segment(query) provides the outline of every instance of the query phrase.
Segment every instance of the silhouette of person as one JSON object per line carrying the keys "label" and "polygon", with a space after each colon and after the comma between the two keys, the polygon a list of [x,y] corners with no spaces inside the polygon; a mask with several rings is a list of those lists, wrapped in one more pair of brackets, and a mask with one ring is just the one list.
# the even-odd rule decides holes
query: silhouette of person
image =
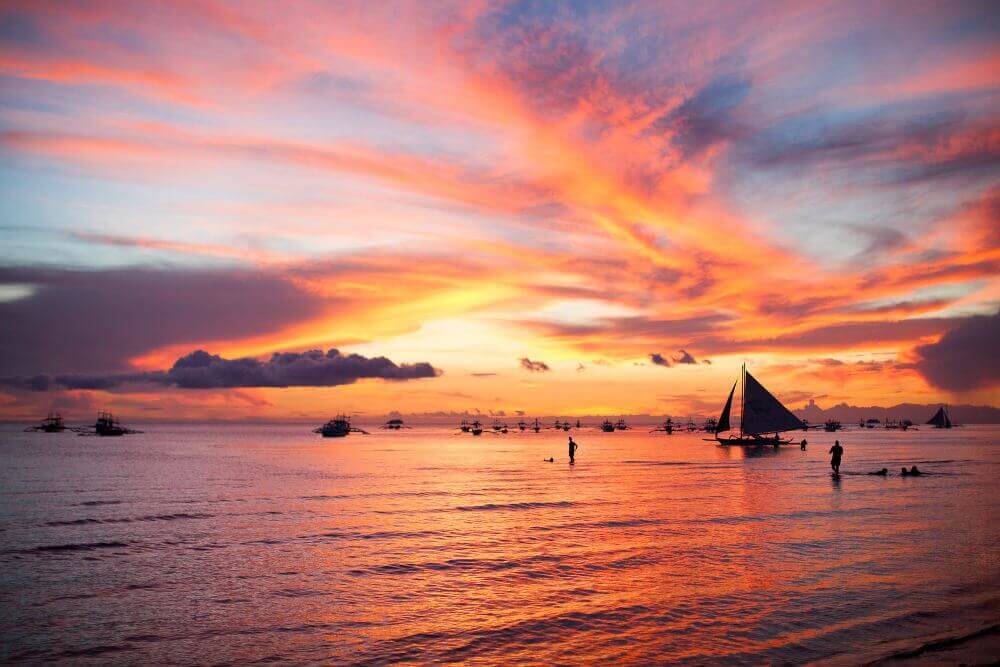
{"label": "silhouette of person", "polygon": [[575,463],[575,453],[578,447],[572,437],[569,437],[568,444],[568,450],[570,462],[571,464]]}
{"label": "silhouette of person", "polygon": [[887,468],[882,468],[881,470],[873,472],[868,473],[868,475],[884,476],[888,476],[888,472]]}
{"label": "silhouette of person", "polygon": [[839,475],[839,469],[843,453],[843,449],[838,439],[828,452],[832,454],[831,461],[831,467],[836,475]]}
{"label": "silhouette of person", "polygon": [[908,472],[904,466],[902,474],[912,476],[916,476],[924,474],[914,465]]}
{"label": "silhouette of person", "polygon": [[554,462],[554,459],[555,458],[551,457],[547,459],[542,459],[546,462]]}
{"label": "silhouette of person", "polygon": [[805,451],[808,443],[806,439],[802,439],[800,446],[801,451]]}

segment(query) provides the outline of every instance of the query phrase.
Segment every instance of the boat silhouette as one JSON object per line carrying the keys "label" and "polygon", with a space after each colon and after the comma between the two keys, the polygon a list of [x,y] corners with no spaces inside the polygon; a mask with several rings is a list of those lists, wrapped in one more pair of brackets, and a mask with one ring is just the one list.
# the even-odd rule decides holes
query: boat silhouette
{"label": "boat silhouette", "polygon": [[802,429],[802,421],[769,392],[763,385],[747,372],[744,364],[741,373],[742,386],[741,395],[741,410],[738,434],[724,437],[720,434],[732,431],[730,420],[733,400],[738,381],[733,386],[717,423],[715,438],[707,441],[716,441],[721,446],[755,446],[789,444],[792,440],[782,440],[779,435],[782,432]]}
{"label": "boat silhouette", "polygon": [[62,416],[58,413],[50,412],[40,423],[34,426],[27,427],[24,432],[40,432],[53,433],[66,431],[66,427]]}
{"label": "boat silhouette", "polygon": [[353,432],[358,432],[367,435],[367,432],[351,425],[349,416],[344,415],[338,415],[338,416],[312,431],[321,435],[325,438],[332,437],[345,437]]}

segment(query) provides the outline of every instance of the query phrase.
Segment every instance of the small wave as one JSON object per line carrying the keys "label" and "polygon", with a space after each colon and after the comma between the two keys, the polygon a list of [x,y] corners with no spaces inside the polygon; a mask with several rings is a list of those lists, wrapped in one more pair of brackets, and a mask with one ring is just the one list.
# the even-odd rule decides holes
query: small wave
{"label": "small wave", "polygon": [[133,650],[133,647],[126,645],[100,645],[81,649],[67,650],[63,651],[55,656],[56,659],[65,658],[71,658],[94,657],[109,653],[113,653]]}
{"label": "small wave", "polygon": [[916,658],[935,652],[956,647],[975,640],[1000,634],[1000,624],[995,624],[967,634],[945,638],[925,643],[915,648],[893,653],[866,664],[873,665]]}
{"label": "small wave", "polygon": [[57,545],[43,545],[22,551],[21,553],[56,553],[67,552],[90,551],[101,549],[107,549],[129,547],[128,543],[117,541],[109,541],[105,542],[76,543]]}
{"label": "small wave", "polygon": [[214,515],[209,514],[187,513],[175,513],[177,514],[159,515],[150,515],[138,517],[129,517],[104,519],[86,518],[62,521],[54,521],[46,522],[41,525],[51,527],[83,525],[98,524],[118,524],[138,522],[157,521],[170,521],[177,520],[210,518]]}
{"label": "small wave", "polygon": [[675,461],[665,461],[643,460],[625,460],[621,463],[628,464],[653,465],[666,466],[682,466],[695,465],[695,462]]}
{"label": "small wave", "polygon": [[544,508],[570,507],[579,504],[572,501],[555,501],[549,502],[537,501],[535,502],[521,502],[501,504],[493,503],[489,503],[481,505],[465,506],[459,506],[454,509],[458,511],[483,511],[506,510],[524,510]]}
{"label": "small wave", "polygon": [[114,505],[121,504],[124,502],[120,500],[95,500],[93,501],[85,501],[77,504],[77,506],[95,506]]}

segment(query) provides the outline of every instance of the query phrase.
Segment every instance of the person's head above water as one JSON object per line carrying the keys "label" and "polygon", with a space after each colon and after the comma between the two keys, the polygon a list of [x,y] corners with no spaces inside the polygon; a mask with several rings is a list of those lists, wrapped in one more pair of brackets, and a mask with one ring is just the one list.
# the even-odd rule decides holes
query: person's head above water
{"label": "person's head above water", "polygon": [[835,445],[838,446],[840,445],[839,440],[835,440]]}

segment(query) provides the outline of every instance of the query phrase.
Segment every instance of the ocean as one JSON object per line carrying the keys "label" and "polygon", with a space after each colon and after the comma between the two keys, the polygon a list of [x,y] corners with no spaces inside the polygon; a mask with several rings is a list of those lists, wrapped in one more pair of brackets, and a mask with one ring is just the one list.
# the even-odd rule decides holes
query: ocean
{"label": "ocean", "polygon": [[[575,465],[569,466],[564,432],[472,436],[436,426],[323,440],[306,424],[128,424],[146,432],[117,439],[20,432],[24,425],[0,424],[0,661],[111,664],[384,663],[599,664],[654,663],[863,663],[883,660],[990,662],[1000,654],[1000,427],[971,426],[953,430],[809,432],[807,449],[726,450],[703,441],[704,434],[572,431],[580,446]],[[846,447],[841,477],[831,478],[827,452],[836,436]],[[902,479],[898,469],[915,464],[929,475]],[[865,474],[885,466],[889,478]]]}

